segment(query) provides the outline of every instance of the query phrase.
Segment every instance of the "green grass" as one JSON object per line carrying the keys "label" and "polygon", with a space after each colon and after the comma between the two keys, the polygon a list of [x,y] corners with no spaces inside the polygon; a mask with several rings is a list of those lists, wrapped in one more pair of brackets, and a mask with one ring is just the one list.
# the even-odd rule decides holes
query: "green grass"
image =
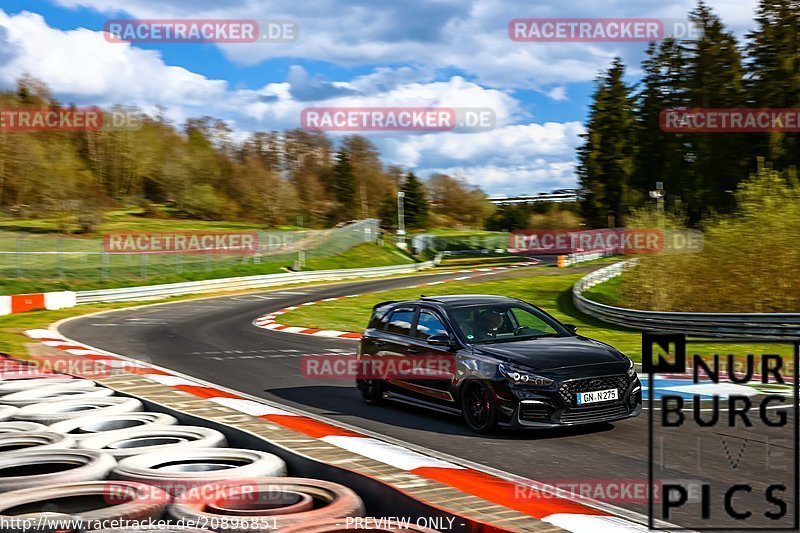
{"label": "green grass", "polygon": [[[228,258],[228,265],[219,265],[223,258],[216,258],[210,270],[205,270],[201,263],[190,268],[187,263],[185,272],[176,273],[174,264],[165,262],[147,265],[147,279],[139,277],[140,268],[138,259],[127,266],[115,266],[110,269],[109,279],[104,281],[98,279],[97,268],[93,266],[87,267],[85,272],[80,269],[67,268],[63,279],[53,278],[51,273],[37,277],[28,276],[20,278],[0,277],[0,294],[16,294],[64,290],[89,290],[170,283],[232,277],[281,273],[291,265],[297,255],[290,255],[278,260],[257,264],[240,262],[236,257]],[[367,243],[362,243],[336,256],[315,258],[309,258],[306,263],[306,270],[316,270],[346,268],[362,268],[413,263],[414,260],[393,247]]]}
{"label": "green grass", "polygon": [[305,270],[321,270],[351,268],[359,268],[376,267],[398,265],[414,263],[414,259],[393,246],[387,245],[382,247],[374,244],[365,243],[353,247],[341,254],[329,257],[311,258],[306,261]]}
{"label": "green grass", "polygon": [[[522,299],[538,305],[563,322],[575,324],[580,334],[605,342],[617,348],[637,362],[641,362],[641,332],[606,323],[580,312],[573,304],[571,289],[573,284],[586,274],[585,268],[575,273],[576,267],[563,269],[550,268],[532,271],[523,276],[497,280],[454,282],[422,288],[404,289],[365,294],[361,296],[304,307],[281,315],[280,320],[281,324],[348,331],[362,331],[367,323],[373,306],[380,301],[412,299],[418,298],[421,292],[428,296],[447,294],[466,294],[475,293],[503,295]],[[748,353],[779,353],[785,356],[791,356],[791,346],[783,344],[777,345],[766,345],[723,343],[711,343],[699,345],[690,344],[690,354],[698,353],[704,355],[734,353],[738,356]]]}
{"label": "green grass", "polygon": [[583,295],[590,300],[607,305],[618,306],[622,306],[619,292],[622,281],[621,275],[594,286],[587,290],[583,291]]}
{"label": "green grass", "polygon": [[[98,229],[98,233],[129,231],[248,231],[264,230],[263,225],[249,222],[219,221],[206,221],[173,217],[174,213],[169,209],[162,209],[164,218],[148,218],[143,216],[143,210],[138,207],[128,209],[118,209],[105,212],[103,219]],[[41,234],[60,234],[64,217],[49,217],[32,219],[0,219],[0,231],[6,231]]]}
{"label": "green grass", "polygon": [[27,356],[25,345],[34,341],[24,335],[24,331],[31,329],[45,329],[58,320],[89,313],[125,307],[134,305],[128,301],[127,303],[101,304],[94,306],[85,306],[55,311],[40,311],[4,316],[0,325],[0,352],[23,358]]}
{"label": "green grass", "polygon": [[609,343],[637,360],[641,359],[641,341],[639,332],[606,324],[577,310],[572,302],[571,286],[586,273],[578,273],[571,269],[553,269],[532,270],[531,275],[479,282],[454,282],[422,288],[405,289],[366,294],[358,297],[309,306],[281,315],[281,323],[308,327],[349,331],[362,331],[368,321],[373,305],[381,301],[419,298],[421,292],[428,296],[447,294],[466,294],[471,293],[494,294],[519,298],[538,305],[560,320],[577,325],[581,334]]}

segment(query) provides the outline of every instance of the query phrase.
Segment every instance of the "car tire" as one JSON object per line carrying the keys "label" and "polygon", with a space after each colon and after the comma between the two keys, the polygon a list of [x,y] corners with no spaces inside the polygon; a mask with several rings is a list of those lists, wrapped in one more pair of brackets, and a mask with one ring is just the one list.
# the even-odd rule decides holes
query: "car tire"
{"label": "car tire", "polygon": [[6,421],[14,416],[18,412],[18,408],[14,406],[0,406],[0,421]]}
{"label": "car tire", "polygon": [[487,382],[480,380],[470,380],[465,383],[461,392],[461,404],[462,414],[466,424],[473,432],[480,434],[487,434],[491,433],[496,429],[498,421],[498,413],[493,391]]}
{"label": "car tire", "polygon": [[175,496],[192,487],[220,481],[286,476],[287,470],[286,463],[275,455],[265,452],[245,449],[223,448],[207,448],[185,449],[174,451],[164,451],[133,456],[121,460],[110,476],[116,479],[152,484]]}
{"label": "car tire", "polygon": [[384,383],[382,380],[370,379],[358,379],[357,386],[363,400],[367,405],[374,406],[380,405],[384,403],[383,393]]}
{"label": "car tire", "polygon": [[[235,515],[228,513],[222,514],[214,509],[227,508],[225,500],[252,503],[244,512],[254,523],[259,518],[269,517],[269,526],[275,525],[280,530],[286,527],[301,525],[313,521],[363,516],[364,505],[360,497],[352,490],[342,485],[327,481],[302,478],[263,478],[257,479],[206,484],[185,492],[176,497],[169,511],[170,517],[188,524],[216,522],[223,518],[232,519]],[[315,509],[287,514],[280,514],[280,508],[264,504],[263,500],[268,496],[273,503],[275,498],[283,496],[292,497],[299,500],[300,495],[310,496],[313,500]],[[214,528],[221,533],[232,533],[236,531],[263,531],[263,528],[256,527],[248,529],[239,528],[236,520],[231,520],[230,528]],[[266,510],[262,515],[258,511],[258,503]],[[209,498],[209,494],[220,496]],[[294,508],[296,504],[292,503],[289,507]]]}
{"label": "car tire", "polygon": [[64,434],[45,430],[25,433],[19,432],[13,432],[0,434],[0,456],[4,453],[28,450],[57,449],[64,449],[73,448],[76,444],[73,438]]}
{"label": "car tire", "polygon": [[[79,518],[88,523],[103,521],[146,521],[159,519],[170,502],[170,498],[164,491],[144,484],[120,481],[92,481],[88,482],[66,482],[43,487],[14,491],[0,495],[0,517],[7,518],[5,511],[18,507],[33,508],[40,507],[42,511],[25,514],[26,518],[36,519],[45,517],[56,523],[60,519]],[[102,507],[75,513],[70,510],[71,506],[68,502],[62,511],[58,507],[59,500],[75,501],[80,499],[104,502]],[[12,528],[4,528],[4,531],[16,531]],[[44,528],[45,532],[53,529]],[[51,525],[58,528],[57,523]],[[18,531],[23,531],[21,526]]]}
{"label": "car tire", "polygon": [[138,429],[153,426],[171,426],[179,424],[175,417],[164,413],[134,412],[125,414],[109,415],[90,415],[54,423],[49,426],[49,430],[71,435],[78,442],[99,434],[108,435],[114,432],[122,432],[132,429]]}
{"label": "car tire", "polygon": [[0,434],[16,432],[25,432],[44,431],[48,430],[48,426],[34,422],[18,421],[5,421],[0,423]]}
{"label": "car tire", "polygon": [[143,428],[136,428],[110,434],[99,434],[83,440],[79,444],[80,448],[100,450],[109,454],[118,459],[146,453],[160,453],[176,451],[187,451],[193,448],[215,448],[227,446],[227,440],[221,432],[208,428],[196,426],[152,426]]}
{"label": "car tire", "polygon": [[109,473],[116,465],[114,458],[107,454],[93,450],[65,449],[57,449],[41,450],[30,449],[0,454],[0,493],[35,487],[39,488],[59,483],[67,483],[102,480],[106,478]]}
{"label": "car tire", "polygon": [[52,377],[34,377],[23,379],[19,379],[5,380],[0,383],[0,397],[26,390],[30,390],[42,387],[58,385],[67,386],[81,387],[85,388],[95,386],[94,382],[90,380],[78,379],[56,375]]}
{"label": "car tire", "polygon": [[105,398],[81,399],[66,399],[55,402],[47,402],[28,405],[21,408],[13,416],[13,420],[31,421],[49,425],[61,421],[86,416],[90,414],[94,415],[107,414],[117,414],[143,411],[143,403],[138,399],[126,397],[107,397]]}
{"label": "car tire", "polygon": [[17,392],[0,397],[0,403],[13,406],[20,407],[37,403],[52,402],[58,402],[64,399],[76,399],[99,398],[113,396],[114,392],[112,389],[92,386],[85,388],[78,387],[70,385],[53,385],[51,386],[45,386],[34,389]]}

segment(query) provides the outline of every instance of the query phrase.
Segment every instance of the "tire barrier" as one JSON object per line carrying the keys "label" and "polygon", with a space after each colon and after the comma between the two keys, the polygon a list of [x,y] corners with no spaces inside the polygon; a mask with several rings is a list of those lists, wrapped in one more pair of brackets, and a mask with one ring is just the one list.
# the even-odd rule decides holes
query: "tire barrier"
{"label": "tire barrier", "polygon": [[0,454],[7,452],[26,450],[61,449],[73,448],[76,444],[75,440],[70,436],[60,433],[52,431],[36,431],[27,433],[17,432],[13,432],[0,434]]}
{"label": "tire barrier", "polygon": [[122,459],[112,473],[111,478],[152,484],[174,495],[197,486],[219,481],[287,476],[286,462],[274,455],[264,452],[244,449],[222,448],[198,448],[144,454]]}
{"label": "tire barrier", "polygon": [[65,399],[92,399],[113,396],[114,392],[112,389],[90,386],[85,388],[69,385],[51,385],[33,389],[27,390],[9,394],[0,398],[0,403],[20,407],[37,403],[56,402]]}
{"label": "tire barrier", "polygon": [[14,416],[19,410],[17,407],[4,405],[0,405],[0,421],[4,421],[8,420]]}
{"label": "tire barrier", "polygon": [[[36,529],[43,533],[63,533],[74,526],[58,527],[59,521],[149,520],[156,520],[159,525],[100,530],[115,533],[261,533],[266,529],[305,531],[344,531],[348,529],[391,532],[396,530],[381,525],[381,519],[364,519],[366,505],[349,487],[333,482],[287,476],[287,466],[282,458],[264,451],[228,447],[225,433],[201,426],[181,426],[175,416],[145,411],[141,400],[124,396],[74,397],[87,394],[116,394],[113,390],[84,379],[38,378],[0,382],[0,415],[13,420],[0,423],[0,521],[13,517],[39,521]],[[23,525],[3,528],[0,533],[30,533],[30,522],[9,522]],[[405,523],[403,530],[420,533],[434,532]],[[354,525],[341,527],[349,517]],[[40,521],[46,517],[50,522],[43,527]],[[22,405],[3,405],[3,401]]]}
{"label": "tire barrier", "polygon": [[227,446],[226,437],[218,431],[212,429],[196,426],[154,426],[142,428],[136,428],[113,434],[98,434],[80,442],[80,448],[101,450],[119,459],[145,453],[160,453],[176,451],[187,451],[193,448],[213,448]]}
{"label": "tire barrier", "polygon": [[[48,429],[48,426],[34,422],[20,421],[8,421],[4,422],[0,422],[0,434],[16,432],[25,432],[44,431]],[[15,412],[18,409],[14,408]]]}
{"label": "tire barrier", "polygon": [[6,519],[24,514],[26,518],[51,517],[55,514],[62,517],[79,518],[87,521],[134,520],[143,521],[159,519],[170,502],[170,497],[163,491],[144,484],[119,481],[90,481],[86,482],[67,482],[31,489],[17,490],[0,495],[0,518]]}
{"label": "tire barrier", "polygon": [[107,397],[108,398],[80,399],[69,399],[52,402],[38,403],[22,407],[12,418],[16,420],[32,421],[48,425],[64,420],[81,417],[90,414],[119,414],[142,411],[144,405],[138,400],[133,398],[119,397]]}
{"label": "tire barrier", "polygon": [[59,483],[70,483],[104,480],[116,465],[114,458],[107,454],[93,450],[68,449],[36,450],[28,450],[0,454],[0,493],[35,487],[41,491]]}
{"label": "tire barrier", "polygon": [[96,385],[93,381],[89,380],[77,379],[70,377],[61,377],[54,375],[51,377],[41,377],[47,374],[30,374],[31,378],[20,378],[8,380],[5,377],[3,382],[0,382],[0,396],[4,397],[6,395],[26,390],[36,389],[44,386],[61,385],[67,386],[68,385],[79,387],[86,387]]}
{"label": "tire barrier", "polygon": [[[291,478],[271,478],[213,483],[196,487],[177,496],[169,509],[170,517],[188,523],[211,523],[220,525],[217,531],[261,530],[258,526],[259,519],[266,520],[271,527],[280,529],[291,526],[296,526],[319,520],[343,519],[364,516],[364,505],[359,496],[348,487],[319,479]],[[244,516],[250,518],[253,528],[243,528],[241,522],[232,518]],[[313,508],[307,509],[309,497],[312,501]]]}
{"label": "tire barrier", "polygon": [[[50,430],[70,435],[78,442],[98,434],[108,435],[114,432],[121,432],[129,429],[156,426],[172,426],[178,423],[177,419],[170,415],[161,413],[135,412],[126,414],[112,415],[90,415],[58,422],[49,426]],[[0,432],[3,427],[0,423]]]}

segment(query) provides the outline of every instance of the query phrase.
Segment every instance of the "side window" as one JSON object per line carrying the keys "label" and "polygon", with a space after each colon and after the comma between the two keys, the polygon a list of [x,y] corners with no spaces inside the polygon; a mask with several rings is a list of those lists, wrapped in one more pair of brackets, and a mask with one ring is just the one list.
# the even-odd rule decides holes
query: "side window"
{"label": "side window", "polygon": [[421,310],[419,316],[416,331],[416,335],[418,338],[425,339],[433,335],[442,334],[447,334],[448,332],[445,326],[433,312],[425,310]]}
{"label": "side window", "polygon": [[510,308],[517,322],[518,326],[527,328],[531,330],[535,330],[537,332],[549,334],[555,334],[556,330],[542,319],[523,309],[517,308]]}
{"label": "side window", "polygon": [[389,319],[386,329],[387,332],[402,335],[410,335],[413,318],[414,314],[414,310],[409,308],[400,308],[393,311]]}

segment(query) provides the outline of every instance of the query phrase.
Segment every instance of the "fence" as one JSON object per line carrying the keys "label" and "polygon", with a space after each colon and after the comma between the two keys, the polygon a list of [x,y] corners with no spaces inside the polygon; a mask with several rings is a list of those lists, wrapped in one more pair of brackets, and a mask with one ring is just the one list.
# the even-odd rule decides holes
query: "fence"
{"label": "fence", "polygon": [[419,255],[425,252],[429,252],[436,253],[446,251],[475,251],[508,249],[509,243],[509,233],[501,232],[495,233],[478,233],[470,235],[445,235],[423,234],[413,236],[411,240],[411,246],[415,255]]}
{"label": "fence", "polygon": [[105,281],[109,279],[146,279],[150,277],[227,269],[243,265],[263,265],[263,271],[278,271],[302,257],[311,258],[337,255],[360,243],[376,241],[378,236],[378,220],[370,219],[340,227],[324,230],[269,232],[259,232],[259,244],[257,252],[236,254],[202,253],[109,253],[105,251],[103,239],[7,232],[0,232],[0,277],[38,279],[79,279],[85,281]]}
{"label": "fence", "polygon": [[627,269],[635,266],[635,259],[611,265],[597,270],[584,277],[573,286],[573,302],[582,312],[596,317],[606,322],[642,330],[651,330],[674,331],[706,336],[741,336],[800,337],[800,313],[714,313],[650,311],[622,308],[599,303],[587,298],[581,293],[589,288],[620,275]]}

